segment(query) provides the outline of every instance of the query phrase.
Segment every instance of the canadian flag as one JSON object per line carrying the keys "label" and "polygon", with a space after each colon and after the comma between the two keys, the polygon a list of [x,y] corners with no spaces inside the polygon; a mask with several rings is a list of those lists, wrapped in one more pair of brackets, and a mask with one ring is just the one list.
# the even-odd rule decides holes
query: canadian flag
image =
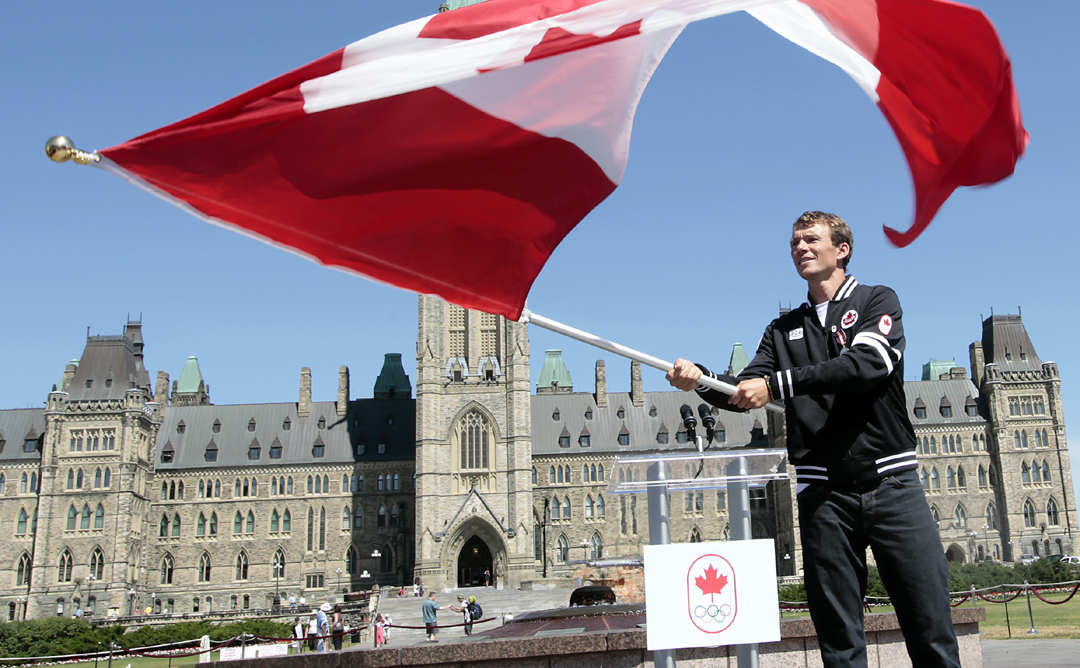
{"label": "canadian flag", "polygon": [[327,265],[418,292],[435,294],[460,305],[517,319],[534,279],[562,238],[618,185],[626,168],[634,111],[651,74],[683,27],[691,21],[745,10],[785,37],[844,69],[879,105],[899,138],[913,174],[916,198],[914,226],[905,233],[885,229],[893,244],[910,244],[956,187],[994,182],[1010,175],[1027,142],[1006,54],[989,21],[978,10],[939,0],[491,0],[414,21],[368,37],[201,113],[104,151],[99,165],[213,223],[229,226]]}

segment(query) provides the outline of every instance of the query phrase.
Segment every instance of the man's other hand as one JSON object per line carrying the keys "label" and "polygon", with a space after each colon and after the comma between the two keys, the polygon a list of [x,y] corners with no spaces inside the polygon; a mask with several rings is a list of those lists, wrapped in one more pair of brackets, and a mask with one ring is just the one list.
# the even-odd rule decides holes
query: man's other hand
{"label": "man's other hand", "polygon": [[769,401],[769,391],[767,383],[763,378],[755,378],[740,382],[735,393],[730,398],[728,403],[742,409],[749,409],[760,408],[766,405]]}
{"label": "man's other hand", "polygon": [[698,382],[702,374],[701,370],[691,361],[679,358],[675,361],[672,369],[667,372],[666,377],[670,384],[676,388],[685,391],[689,391],[698,387]]}

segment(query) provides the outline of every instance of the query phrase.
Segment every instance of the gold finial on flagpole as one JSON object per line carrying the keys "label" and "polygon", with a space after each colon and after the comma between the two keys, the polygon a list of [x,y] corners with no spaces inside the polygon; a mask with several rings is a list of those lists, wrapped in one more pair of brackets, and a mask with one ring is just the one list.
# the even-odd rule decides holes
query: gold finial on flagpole
{"label": "gold finial on flagpole", "polygon": [[67,137],[61,135],[52,137],[46,142],[45,151],[47,156],[52,160],[59,163],[72,160],[78,164],[87,164],[100,161],[101,157],[97,152],[87,152],[76,148],[71,140]]}

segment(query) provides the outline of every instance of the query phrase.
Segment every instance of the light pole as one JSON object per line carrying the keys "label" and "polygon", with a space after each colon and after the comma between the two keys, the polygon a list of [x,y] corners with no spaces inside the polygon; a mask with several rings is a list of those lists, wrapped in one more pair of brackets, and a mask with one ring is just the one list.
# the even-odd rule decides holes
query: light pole
{"label": "light pole", "polygon": [[579,545],[582,548],[584,553],[583,560],[588,560],[588,551],[590,544],[587,539],[582,539]]}
{"label": "light pole", "polygon": [[150,608],[152,614],[156,612],[156,594],[152,592],[150,595],[151,604]]}
{"label": "light pole", "polygon": [[16,599],[18,603],[21,608],[21,620],[25,621],[26,615],[26,597],[21,596]]}
{"label": "light pole", "polygon": [[791,570],[790,566],[792,557],[791,557],[790,553],[785,553],[784,558],[783,556],[785,566],[784,570],[786,575],[795,575]]}
{"label": "light pole", "polygon": [[[972,543],[971,550],[973,553],[977,553],[977,539],[978,533],[973,530],[969,534],[972,539]],[[978,561],[976,559],[972,559],[972,562]]]}
{"label": "light pole", "polygon": [[87,594],[87,603],[86,610],[83,612],[92,615],[94,612],[93,608],[94,606],[94,602],[92,596],[92,585],[95,579],[95,575],[92,573],[87,576],[88,585]]}
{"label": "light pole", "polygon": [[[382,553],[377,549],[372,552],[371,557],[376,560],[377,560],[381,559],[382,555]],[[380,567],[381,569],[381,564]]]}
{"label": "light pole", "polygon": [[276,555],[273,567],[275,578],[275,592],[274,605],[280,607],[280,595],[279,586],[280,574],[284,567],[284,565]]}
{"label": "light pole", "polygon": [[134,602],[137,594],[136,589],[133,587],[128,590],[129,600],[129,616],[134,616]]}
{"label": "light pole", "polygon": [[341,588],[340,585],[340,580],[342,572],[343,572],[341,568],[339,568],[341,567],[337,568],[335,572],[337,576],[337,586],[339,593]]}
{"label": "light pole", "polygon": [[985,559],[990,561],[990,555],[989,551],[988,542],[989,525],[985,522],[982,526],[983,531],[984,543]]}

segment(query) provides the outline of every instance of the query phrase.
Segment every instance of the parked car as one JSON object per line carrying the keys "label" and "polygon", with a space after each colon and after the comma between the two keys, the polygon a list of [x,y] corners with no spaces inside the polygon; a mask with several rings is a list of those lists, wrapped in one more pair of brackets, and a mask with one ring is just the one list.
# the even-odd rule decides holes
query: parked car
{"label": "parked car", "polygon": [[1064,563],[1072,565],[1080,565],[1080,556],[1065,556],[1060,560]]}
{"label": "parked car", "polygon": [[1017,563],[1025,565],[1029,565],[1033,563],[1037,560],[1037,557],[1031,554],[1023,554],[1017,559]]}

